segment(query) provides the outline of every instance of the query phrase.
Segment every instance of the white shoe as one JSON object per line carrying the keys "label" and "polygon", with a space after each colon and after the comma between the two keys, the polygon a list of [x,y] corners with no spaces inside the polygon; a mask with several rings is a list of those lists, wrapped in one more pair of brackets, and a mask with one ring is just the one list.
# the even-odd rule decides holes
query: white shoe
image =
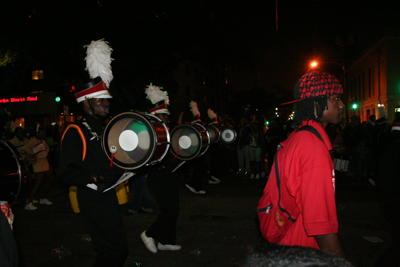
{"label": "white shoe", "polygon": [[159,250],[165,250],[176,251],[181,249],[181,246],[179,245],[163,244],[162,245],[159,241],[157,246]]}
{"label": "white shoe", "polygon": [[153,253],[157,253],[157,251],[158,251],[153,238],[149,237],[146,235],[146,231],[144,231],[140,236],[146,247],[149,251]]}
{"label": "white shoe", "polygon": [[38,207],[34,206],[32,202],[28,202],[30,203],[26,204],[25,209],[28,210],[36,210],[37,208]]}
{"label": "white shoe", "polygon": [[192,187],[187,184],[184,185],[192,192],[196,194],[204,194],[207,192],[203,190],[201,190],[197,191],[196,189]]}
{"label": "white shoe", "polygon": [[40,200],[34,199],[32,201],[33,204],[37,204],[39,201]]}
{"label": "white shoe", "polygon": [[219,183],[220,182],[222,181],[216,177],[215,177],[211,175],[211,179]]}
{"label": "white shoe", "polygon": [[370,178],[368,179],[370,180],[368,180],[371,185],[376,186],[376,184],[374,180]]}
{"label": "white shoe", "polygon": [[251,174],[250,179],[254,179],[254,174]]}
{"label": "white shoe", "polygon": [[40,199],[39,204],[47,205],[51,205],[54,203],[50,201],[46,198],[44,199]]}
{"label": "white shoe", "polygon": [[255,179],[259,179],[260,177],[260,175],[258,174],[256,174]]}

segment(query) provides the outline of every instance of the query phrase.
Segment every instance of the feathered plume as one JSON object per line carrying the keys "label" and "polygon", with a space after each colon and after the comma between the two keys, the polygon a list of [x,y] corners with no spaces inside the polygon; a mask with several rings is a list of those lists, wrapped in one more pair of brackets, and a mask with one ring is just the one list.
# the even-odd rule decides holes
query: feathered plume
{"label": "feathered plume", "polygon": [[207,113],[210,119],[213,120],[217,119],[217,115],[213,110],[209,108],[207,111]]}
{"label": "feathered plume", "polygon": [[112,81],[113,77],[111,69],[111,62],[112,60],[111,55],[112,49],[104,39],[99,39],[101,40],[93,41],[88,45],[83,46],[87,49],[87,56],[85,57],[86,63],[86,69],[89,73],[90,77],[93,79],[100,76],[104,83],[109,87],[110,82]]}
{"label": "feathered plume", "polygon": [[151,82],[150,85],[147,85],[145,91],[145,92],[147,95],[147,99],[148,99],[153,103],[151,104],[155,104],[163,100],[166,102],[168,101],[168,96],[167,92],[162,91],[163,87],[153,86]]}
{"label": "feathered plume", "polygon": [[196,102],[192,100],[189,105],[191,109],[191,111],[193,115],[193,116],[197,117],[196,116],[200,117],[200,110],[199,112],[198,107],[197,102]]}

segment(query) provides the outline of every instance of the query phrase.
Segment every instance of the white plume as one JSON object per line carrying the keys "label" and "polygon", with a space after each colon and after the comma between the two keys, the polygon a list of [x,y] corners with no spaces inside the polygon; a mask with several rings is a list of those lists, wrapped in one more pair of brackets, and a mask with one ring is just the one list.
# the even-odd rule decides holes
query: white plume
{"label": "white plume", "polygon": [[112,60],[111,55],[112,49],[104,39],[101,39],[96,41],[92,41],[89,45],[85,45],[84,48],[87,48],[87,56],[85,57],[86,63],[86,69],[89,73],[90,77],[93,79],[100,76],[103,81],[108,87],[113,78],[111,67],[111,62]]}
{"label": "white plume", "polygon": [[150,85],[147,85],[145,91],[145,92],[147,95],[147,99],[148,99],[153,103],[151,104],[155,104],[163,100],[168,101],[168,96],[167,92],[162,91],[161,89],[164,89],[161,87],[155,86],[150,83]]}
{"label": "white plume", "polygon": [[199,112],[198,107],[197,102],[196,102],[192,100],[189,105],[191,107],[191,111],[194,116],[199,116],[200,118],[200,110]]}
{"label": "white plume", "polygon": [[213,120],[217,118],[217,114],[211,109],[209,108],[207,111],[207,113],[210,119]]}

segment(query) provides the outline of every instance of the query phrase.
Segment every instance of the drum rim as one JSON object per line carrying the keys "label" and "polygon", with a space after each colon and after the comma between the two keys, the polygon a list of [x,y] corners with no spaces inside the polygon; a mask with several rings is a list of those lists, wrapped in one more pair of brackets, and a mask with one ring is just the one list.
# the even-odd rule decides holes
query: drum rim
{"label": "drum rim", "polygon": [[[22,157],[16,148],[8,141],[0,140],[0,142],[6,146],[11,152],[17,164],[18,170],[17,169],[19,179],[18,182],[18,186],[17,193],[8,197],[13,196],[13,201],[9,201],[10,204],[14,203],[17,199],[21,192],[22,186],[23,181],[21,164],[19,161],[19,160],[23,161]],[[7,200],[5,199],[0,199],[1,200]]]}
{"label": "drum rim", "polygon": [[216,141],[215,139],[212,143],[211,140],[211,136],[210,139],[210,145],[213,144],[218,143],[221,139],[221,135],[222,131],[219,129],[220,128],[214,125],[207,125],[205,126],[208,133],[209,133],[208,128],[215,128],[217,131],[217,135],[218,135],[216,139]]}
{"label": "drum rim", "polygon": [[[151,152],[147,158],[143,162],[139,163],[135,163],[135,166],[130,166],[133,164],[126,164],[119,161],[114,158],[112,163],[119,167],[126,170],[134,170],[139,168],[147,164],[150,160],[154,154],[157,146],[156,145],[156,140],[155,136],[157,136],[153,127],[147,127],[151,129],[152,130],[148,132],[154,137],[150,141],[150,147],[148,151],[152,151]],[[115,119],[120,118],[123,116],[129,115],[133,115],[137,116],[141,118],[147,123],[151,126],[151,122],[143,115],[133,112],[128,111],[130,112],[124,112],[117,115],[112,118],[107,124],[103,132],[103,150],[105,153],[108,159],[111,160],[110,152],[109,152],[108,148],[106,141],[106,136],[108,139],[108,136],[110,125]]]}
{"label": "drum rim", "polygon": [[[210,140],[210,135],[206,127],[205,126],[197,122],[192,125],[196,125],[204,129],[205,133],[207,134],[208,144],[206,148],[202,152],[200,149],[201,154],[196,157],[197,158],[205,154],[208,150],[211,143]],[[203,143],[201,147],[202,149],[203,147]],[[201,137],[202,139],[202,136]]]}
{"label": "drum rim", "polygon": [[[170,148],[170,134],[167,125],[158,117],[152,114],[147,114],[144,116],[149,117],[151,117],[157,120],[161,123],[165,130],[166,134],[167,141],[166,148],[163,154],[160,158],[154,160],[147,164],[148,165],[150,165],[154,163],[162,161],[168,152]],[[159,139],[157,134],[155,134],[155,139],[156,144],[158,143]],[[156,147],[155,150],[157,150]]]}
{"label": "drum rim", "polygon": [[179,128],[191,128],[195,129],[195,132],[199,138],[201,145],[199,145],[198,150],[192,155],[194,156],[187,157],[183,157],[178,154],[177,155],[177,151],[175,151],[171,143],[170,152],[178,159],[186,161],[191,160],[195,158],[200,154],[203,144],[202,137],[198,130],[192,125],[190,124],[182,124],[177,126],[171,131],[170,135],[172,140],[173,135],[177,130]]}
{"label": "drum rim", "polygon": [[[234,142],[235,142],[235,141],[237,137],[237,132],[231,127],[228,127],[224,128],[221,132],[221,138],[222,142],[224,142],[226,144],[230,144]],[[227,130],[232,130],[233,134],[234,132],[234,137],[232,141],[228,141],[230,142],[224,140],[222,137],[224,131],[226,131]]]}

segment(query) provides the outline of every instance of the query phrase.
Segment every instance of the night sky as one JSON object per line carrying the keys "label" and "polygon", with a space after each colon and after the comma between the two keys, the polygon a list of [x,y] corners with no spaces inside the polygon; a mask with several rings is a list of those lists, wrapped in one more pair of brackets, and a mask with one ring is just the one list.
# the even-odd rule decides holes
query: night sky
{"label": "night sky", "polygon": [[[4,88],[17,88],[22,81],[18,74],[33,64],[43,66],[52,72],[61,84],[69,84],[86,76],[84,61],[85,51],[82,46],[96,39],[105,38],[113,48],[113,71],[116,80],[135,79],[158,64],[165,64],[173,52],[177,51],[183,55],[191,56],[191,48],[201,47],[200,60],[207,64],[219,64],[227,66],[232,75],[230,82],[233,90],[260,88],[268,90],[275,88],[291,91],[296,79],[306,72],[312,59],[316,59],[349,65],[367,49],[384,36],[384,29],[388,32],[399,27],[397,8],[389,4],[389,1],[345,1],[341,0],[287,1],[278,0],[278,30],[276,23],[276,4],[275,0],[261,1],[221,1],[215,0],[171,1],[161,0],[139,1],[35,1],[2,1],[0,12],[0,55],[9,50],[18,53],[18,58],[13,64],[13,68],[0,68],[0,85]],[[339,76],[341,69],[333,65],[325,68]]]}

